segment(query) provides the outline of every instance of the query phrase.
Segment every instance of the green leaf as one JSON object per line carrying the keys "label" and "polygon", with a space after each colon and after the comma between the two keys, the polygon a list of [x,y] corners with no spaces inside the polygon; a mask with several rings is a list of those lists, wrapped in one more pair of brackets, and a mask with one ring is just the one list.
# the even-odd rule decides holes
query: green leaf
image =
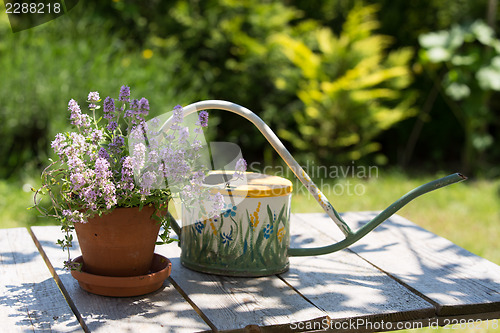
{"label": "green leaf", "polygon": [[469,87],[466,84],[454,82],[450,84],[445,88],[445,90],[446,94],[454,100],[458,101],[463,99],[469,97],[471,92]]}
{"label": "green leaf", "polygon": [[433,47],[427,51],[427,56],[430,61],[436,63],[448,61],[451,57],[451,55],[450,51],[442,47]]}
{"label": "green leaf", "polygon": [[476,78],[480,87],[484,90],[491,90],[500,91],[500,69],[492,66],[488,66],[480,69],[476,74]]}
{"label": "green leaf", "polygon": [[478,59],[478,58],[475,53],[474,54],[464,56],[460,55],[456,55],[452,56],[451,61],[452,64],[456,66],[468,66],[474,64]]}
{"label": "green leaf", "polygon": [[479,151],[483,151],[487,148],[493,144],[493,140],[492,136],[488,134],[484,134],[476,133],[477,134],[473,135],[472,142],[473,146]]}
{"label": "green leaf", "polygon": [[477,39],[480,42],[485,45],[491,45],[491,44],[494,39],[494,31],[484,22],[480,20],[476,20],[471,26],[470,29]]}
{"label": "green leaf", "polygon": [[422,47],[428,49],[438,47],[443,48],[447,46],[450,35],[451,34],[447,31],[442,30],[444,31],[433,32],[426,34],[420,35],[419,38],[419,42]]}

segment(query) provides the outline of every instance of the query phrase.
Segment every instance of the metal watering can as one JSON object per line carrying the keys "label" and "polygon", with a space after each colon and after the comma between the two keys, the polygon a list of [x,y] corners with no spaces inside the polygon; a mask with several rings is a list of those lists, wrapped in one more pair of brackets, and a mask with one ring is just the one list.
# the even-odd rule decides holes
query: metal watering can
{"label": "metal watering can", "polygon": [[[183,208],[182,229],[170,214],[172,228],[180,236],[181,256],[181,263],[188,268],[201,272],[232,276],[261,276],[277,274],[286,271],[289,266],[288,256],[313,256],[331,253],[348,247],[363,237],[416,197],[434,190],[467,179],[463,175],[456,173],[424,184],[407,193],[358,230],[354,232],[333,207],[328,200],[287,150],[279,139],[263,120],[247,108],[230,102],[217,100],[208,100],[191,104],[183,108],[185,116],[198,111],[213,109],[229,111],[240,115],[255,125],[278,153],[295,175],[313,196],[344,235],[345,239],[327,246],[310,248],[289,248],[290,241],[289,228],[292,185],[290,181],[283,178],[253,173],[246,173],[246,183],[243,187],[221,188],[217,190],[223,195],[227,209],[219,216],[205,220],[196,220],[196,216]],[[221,176],[228,177],[225,173],[216,171],[207,177]],[[234,204],[234,197],[243,197],[238,204]]]}

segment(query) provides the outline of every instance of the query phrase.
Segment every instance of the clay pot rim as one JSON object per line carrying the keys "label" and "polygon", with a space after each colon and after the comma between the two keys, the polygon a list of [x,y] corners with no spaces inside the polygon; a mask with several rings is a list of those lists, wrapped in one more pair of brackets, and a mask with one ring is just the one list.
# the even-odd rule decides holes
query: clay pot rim
{"label": "clay pot rim", "polygon": [[[151,273],[143,275],[124,277],[119,277],[99,275],[76,270],[71,271],[71,275],[79,282],[98,287],[107,287],[118,288],[122,287],[126,288],[133,287],[146,287],[164,280],[170,276],[172,265],[169,259],[159,254],[155,253],[153,258],[153,262],[151,266]],[[83,257],[79,256],[72,261],[83,264]]]}

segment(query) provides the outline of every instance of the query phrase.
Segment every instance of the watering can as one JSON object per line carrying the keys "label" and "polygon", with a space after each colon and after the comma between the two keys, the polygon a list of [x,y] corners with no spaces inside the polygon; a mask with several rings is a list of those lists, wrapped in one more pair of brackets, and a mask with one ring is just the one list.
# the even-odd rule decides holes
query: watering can
{"label": "watering can", "polygon": [[[208,100],[187,105],[183,110],[185,116],[198,111],[214,109],[233,112],[245,118],[256,126],[326,213],[345,236],[343,240],[327,246],[310,248],[290,248],[289,224],[292,183],[284,178],[254,173],[245,173],[246,180],[244,185],[230,188],[224,187],[214,187],[222,195],[226,205],[225,210],[218,216],[203,220],[197,220],[197,215],[187,209],[183,209],[182,228],[171,215],[169,216],[173,230],[180,236],[181,263],[188,268],[201,272],[232,276],[263,276],[281,273],[289,269],[289,256],[313,256],[327,254],[346,248],[362,238],[412,200],[421,195],[434,190],[467,179],[462,175],[457,173],[426,183],[405,194],[358,230],[353,231],[333,207],[325,196],[291,155],[279,139],[263,120],[247,108],[230,102],[218,100]],[[207,178],[219,177],[226,180],[231,176],[223,171],[213,171]],[[235,198],[240,198],[239,203],[235,204]]]}

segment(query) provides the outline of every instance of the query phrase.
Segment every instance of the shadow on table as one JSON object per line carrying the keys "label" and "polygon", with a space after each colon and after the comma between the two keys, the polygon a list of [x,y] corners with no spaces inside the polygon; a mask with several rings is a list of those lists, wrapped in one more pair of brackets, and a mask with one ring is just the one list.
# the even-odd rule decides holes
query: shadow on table
{"label": "shadow on table", "polygon": [[46,331],[63,331],[68,332],[81,330],[81,327],[65,303],[61,303],[62,296],[56,286],[53,279],[49,278],[41,282],[35,283],[8,284],[3,286],[3,291],[0,296],[0,307],[4,307],[9,310],[1,310],[9,318],[7,322],[0,323],[7,326],[9,322],[15,322],[15,326],[19,326],[19,331],[25,330]]}
{"label": "shadow on table", "polygon": [[[462,314],[495,311],[500,310],[500,278],[500,267],[442,238],[399,216],[393,216],[361,240],[342,252],[355,254],[378,269],[389,274],[399,282],[410,287],[427,297],[426,299],[435,305],[439,314],[444,315],[453,307],[454,314]],[[317,214],[320,218],[310,225],[315,230],[316,234],[322,233],[327,235],[331,242],[341,240],[342,236],[335,232],[325,234],[324,230],[332,230],[336,228],[326,214]],[[344,217],[355,231],[379,213],[374,212],[369,214],[347,213]],[[345,279],[350,280],[349,276],[342,276],[332,271],[332,275],[323,275],[320,279],[334,282],[338,279]],[[304,241],[299,235],[294,241],[293,246],[307,246]],[[353,278],[352,283],[364,283],[358,278]],[[308,223],[303,220],[298,223]]]}
{"label": "shadow on table", "polygon": [[[434,316],[436,304],[447,304],[447,298],[435,300],[430,296],[431,304],[406,287],[408,285],[422,293],[444,295],[459,302],[489,302],[500,288],[497,279],[489,278],[487,274],[473,279],[463,272],[464,264],[450,258],[459,258],[476,263],[477,256],[413,224],[394,217],[385,222],[372,233],[349,249],[323,256],[291,258],[291,270],[278,276],[258,278],[241,278],[217,276],[195,272],[181,266],[177,249],[168,255],[173,265],[172,278],[189,296],[209,320],[215,323],[218,329],[231,329],[244,327],[251,324],[277,326],[323,315],[338,320],[357,318],[369,318],[373,321],[388,319],[393,313],[398,320],[408,319],[405,314],[414,319],[417,312],[422,318]],[[104,326],[112,319],[113,325],[127,325],[135,321],[159,328],[165,321],[165,312],[174,317],[169,322],[179,322],[179,329],[186,327],[184,323],[189,322],[200,331],[207,328],[192,318],[195,313],[167,280],[162,289],[149,295],[131,298],[111,298],[93,295],[83,291],[67,272],[56,269],[72,298],[78,300],[78,308],[91,330]],[[337,236],[324,231],[336,228],[328,217],[317,223],[308,224],[308,235],[295,235],[291,237],[292,247],[319,246],[317,240],[320,236],[331,241]],[[41,240],[43,247],[53,251],[63,252],[53,243]],[[367,214],[352,223],[354,230],[367,221]],[[464,313],[482,310],[465,306],[459,310]],[[498,311],[499,301],[491,305],[490,311]],[[60,255],[51,257],[52,262],[65,259]],[[395,262],[395,256],[404,258],[404,262]]]}
{"label": "shadow on table", "polygon": [[[112,331],[120,331],[124,332],[141,330],[145,332],[154,331],[166,331],[171,330],[192,332],[210,329],[192,308],[174,288],[168,279],[160,289],[150,294],[133,297],[108,297],[93,294],[83,290],[69,272],[61,267],[66,255],[55,242],[55,240],[46,240],[55,234],[51,231],[46,233],[36,230],[35,234],[40,244],[49,258],[70,300],[75,303],[77,315],[81,316],[85,324],[90,331],[95,331],[100,329]],[[73,241],[72,257],[80,256],[78,241]]]}

